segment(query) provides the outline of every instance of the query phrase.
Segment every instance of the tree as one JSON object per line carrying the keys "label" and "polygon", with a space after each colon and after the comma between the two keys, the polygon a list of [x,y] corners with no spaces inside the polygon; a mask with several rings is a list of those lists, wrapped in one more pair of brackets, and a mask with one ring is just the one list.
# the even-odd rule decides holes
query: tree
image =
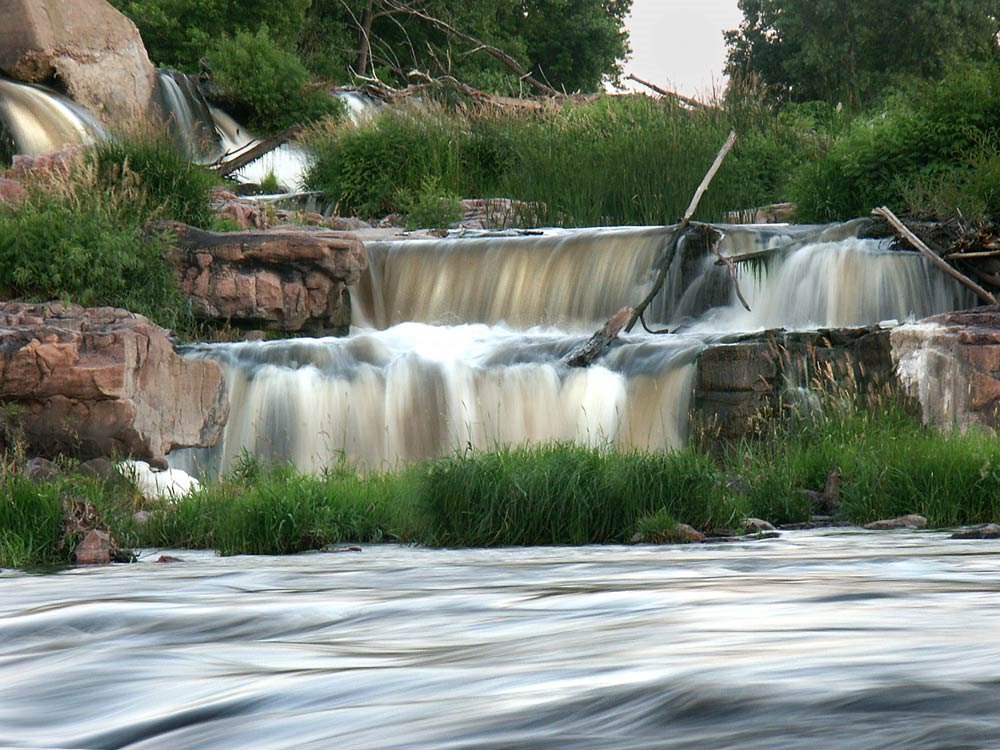
{"label": "tree", "polygon": [[941,74],[949,60],[982,59],[994,53],[1000,22],[1000,9],[994,0],[873,0],[738,0],[744,19],[739,29],[724,32],[728,49],[726,71],[735,81],[757,79],[784,101],[822,100],[857,107],[879,95],[890,84],[904,77],[930,78]]}

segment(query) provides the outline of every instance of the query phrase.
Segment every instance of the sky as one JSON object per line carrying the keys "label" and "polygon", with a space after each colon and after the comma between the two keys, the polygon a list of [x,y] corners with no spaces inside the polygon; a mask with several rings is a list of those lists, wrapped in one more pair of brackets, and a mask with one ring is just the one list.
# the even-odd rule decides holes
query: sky
{"label": "sky", "polygon": [[722,31],[737,28],[742,17],[735,0],[634,0],[632,12],[626,24],[629,30],[633,52],[624,72],[686,95],[704,98],[710,97],[714,87],[720,94],[724,84],[722,70],[725,54]]}

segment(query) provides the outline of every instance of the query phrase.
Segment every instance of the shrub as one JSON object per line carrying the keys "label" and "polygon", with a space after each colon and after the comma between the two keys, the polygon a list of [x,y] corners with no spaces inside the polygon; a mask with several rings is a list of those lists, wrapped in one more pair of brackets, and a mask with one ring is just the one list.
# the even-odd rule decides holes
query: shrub
{"label": "shrub", "polygon": [[432,229],[445,230],[462,219],[463,213],[459,196],[444,190],[440,185],[436,177],[428,176],[422,181],[419,193],[405,193],[400,200],[400,205],[406,216],[406,228],[411,230],[422,229]]}
{"label": "shrub", "polygon": [[792,198],[799,206],[798,219],[806,221],[826,221],[846,219],[868,214],[873,207],[884,204],[901,205],[907,196],[913,197],[933,185],[945,175],[952,185],[961,185],[960,175],[970,160],[969,155],[997,145],[1000,137],[1000,70],[993,63],[977,66],[963,66],[952,71],[940,83],[917,83],[895,93],[877,113],[855,120],[843,135],[835,140],[825,158],[805,165],[793,179]]}
{"label": "shrub", "polygon": [[227,103],[236,113],[246,117],[250,126],[268,132],[283,130],[295,124],[305,124],[329,115],[343,115],[343,104],[324,91],[307,89],[309,73],[296,55],[281,47],[270,35],[267,27],[263,26],[255,33],[241,31],[232,36],[226,35],[214,41],[207,53],[214,81]]}

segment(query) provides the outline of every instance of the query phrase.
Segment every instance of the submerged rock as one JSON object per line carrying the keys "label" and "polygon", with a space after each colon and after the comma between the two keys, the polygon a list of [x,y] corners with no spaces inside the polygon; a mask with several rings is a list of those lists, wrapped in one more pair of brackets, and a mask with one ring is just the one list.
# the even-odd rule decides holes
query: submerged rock
{"label": "submerged rock", "polygon": [[963,530],[953,533],[950,538],[955,539],[1000,539],[1000,524],[992,523],[977,527]]}
{"label": "submerged rock", "polygon": [[29,452],[42,456],[69,455],[85,459],[126,454],[165,466],[165,454],[176,448],[215,445],[228,415],[228,402],[221,368],[214,362],[182,359],[173,349],[167,332],[144,317],[115,308],[90,308],[61,304],[0,303],[0,400],[20,406],[20,422]]}
{"label": "submerged rock", "polygon": [[875,530],[914,529],[923,529],[927,527],[928,523],[927,519],[923,516],[915,514],[910,514],[894,518],[879,520],[865,525],[864,529]]}

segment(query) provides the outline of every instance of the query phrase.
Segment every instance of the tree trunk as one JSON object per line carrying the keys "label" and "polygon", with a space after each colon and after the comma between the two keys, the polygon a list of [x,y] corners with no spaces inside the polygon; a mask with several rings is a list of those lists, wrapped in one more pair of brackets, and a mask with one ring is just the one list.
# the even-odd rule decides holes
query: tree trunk
{"label": "tree trunk", "polygon": [[370,40],[374,14],[374,0],[369,0],[364,11],[361,22],[361,27],[359,31],[358,54],[356,64],[356,73],[361,76],[367,76],[370,58],[371,44]]}

